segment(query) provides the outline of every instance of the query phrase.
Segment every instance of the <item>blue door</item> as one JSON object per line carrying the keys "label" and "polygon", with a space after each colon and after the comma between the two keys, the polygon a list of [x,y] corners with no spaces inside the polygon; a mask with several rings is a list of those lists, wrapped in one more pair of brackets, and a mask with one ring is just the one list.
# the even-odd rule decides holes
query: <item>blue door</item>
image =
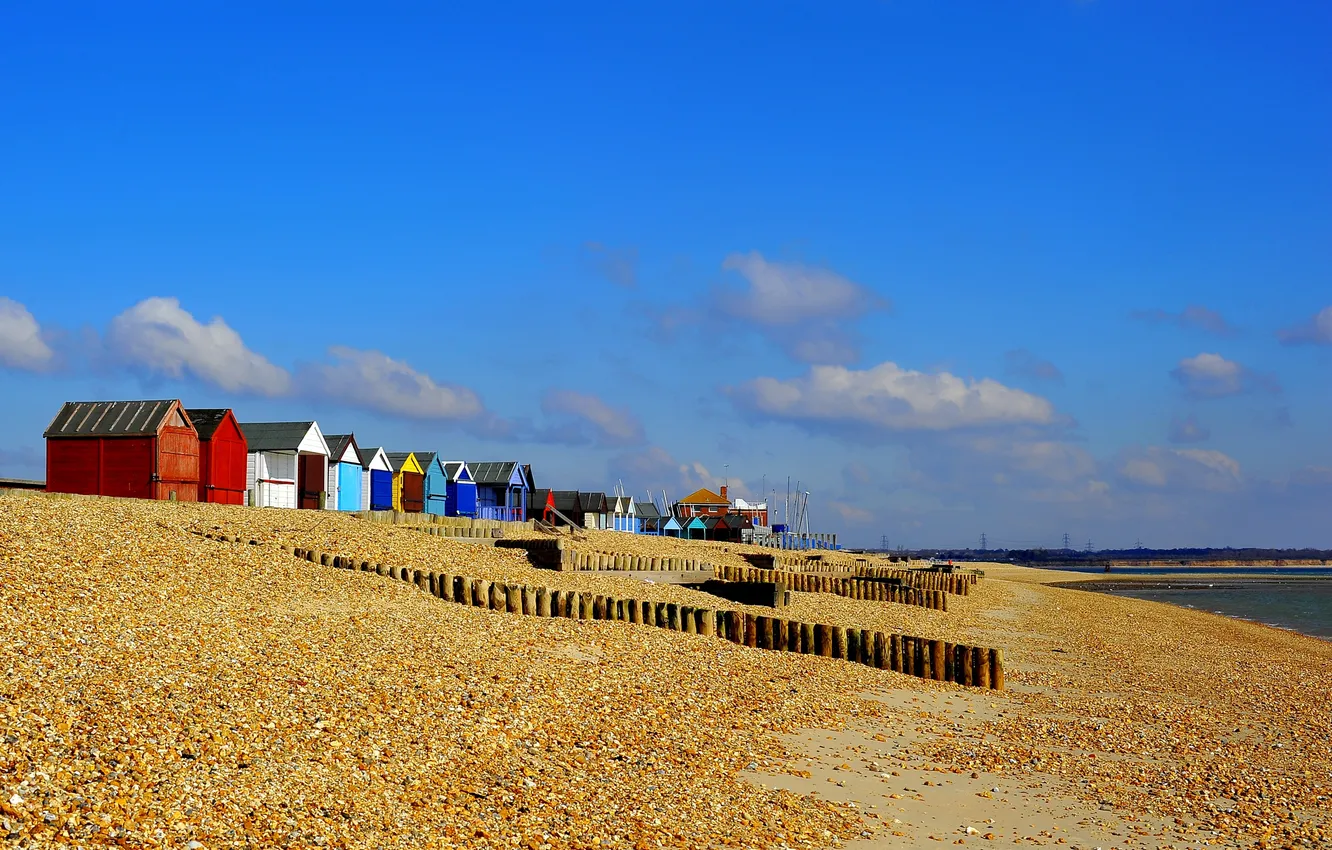
{"label": "blue door", "polygon": [[354,463],[340,462],[338,470],[338,492],[336,509],[342,511],[358,511],[362,509],[360,504],[361,496],[361,487],[363,470],[360,463]]}
{"label": "blue door", "polygon": [[447,508],[450,516],[475,517],[477,510],[477,496],[476,485],[471,482],[456,482],[448,484],[448,495]]}
{"label": "blue door", "polygon": [[378,511],[385,510],[392,510],[392,484],[393,472],[384,470],[371,470],[371,502],[370,509]]}

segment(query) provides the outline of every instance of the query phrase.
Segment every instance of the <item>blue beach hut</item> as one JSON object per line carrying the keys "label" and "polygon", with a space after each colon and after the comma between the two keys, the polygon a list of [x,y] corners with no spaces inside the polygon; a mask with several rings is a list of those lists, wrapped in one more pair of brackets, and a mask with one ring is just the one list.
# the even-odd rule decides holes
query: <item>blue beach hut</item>
{"label": "blue beach hut", "polygon": [[707,535],[707,528],[704,516],[696,516],[689,519],[684,525],[682,529],[682,536],[688,539],[706,539]]}
{"label": "blue beach hut", "polygon": [[681,523],[674,515],[669,515],[664,518],[660,525],[660,532],[661,536],[667,536],[679,538],[683,536]]}
{"label": "blue beach hut", "polygon": [[476,517],[477,507],[477,489],[466,462],[462,461],[448,461],[441,463],[446,477],[446,515],[458,517]]}
{"label": "blue beach hut", "polygon": [[522,522],[526,519],[531,486],[525,470],[520,463],[513,461],[498,462],[468,462],[468,469],[476,486],[478,518],[485,519]]}
{"label": "blue beach hut", "polygon": [[434,452],[413,452],[417,459],[424,473],[424,513],[442,516],[447,515],[448,479],[439,454]]}
{"label": "blue beach hut", "polygon": [[353,435],[347,435],[326,435],[325,439],[329,446],[328,478],[327,489],[328,494],[327,508],[340,511],[362,511],[362,481],[364,469],[361,457]]}
{"label": "blue beach hut", "polygon": [[385,511],[393,510],[393,470],[386,453],[382,447],[360,449],[363,470],[362,489],[364,510]]}

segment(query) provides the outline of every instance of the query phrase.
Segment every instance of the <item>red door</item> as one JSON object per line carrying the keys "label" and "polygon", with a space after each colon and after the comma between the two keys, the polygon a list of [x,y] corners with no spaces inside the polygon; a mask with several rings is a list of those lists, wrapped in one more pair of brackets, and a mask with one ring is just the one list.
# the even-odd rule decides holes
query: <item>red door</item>
{"label": "red door", "polygon": [[402,486],[402,507],[404,512],[424,512],[424,476],[418,473],[404,472]]}
{"label": "red door", "polygon": [[323,456],[319,455],[304,454],[299,456],[298,463],[298,507],[304,509],[320,509],[320,496],[323,490],[324,482],[324,469]]}

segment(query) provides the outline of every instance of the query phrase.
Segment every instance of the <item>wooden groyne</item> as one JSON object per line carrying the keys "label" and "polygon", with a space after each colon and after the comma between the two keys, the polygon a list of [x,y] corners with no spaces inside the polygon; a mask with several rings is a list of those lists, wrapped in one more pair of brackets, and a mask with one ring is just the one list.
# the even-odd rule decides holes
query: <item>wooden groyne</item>
{"label": "wooden groyne", "polygon": [[904,583],[898,578],[862,578],[851,576],[838,576],[821,573],[803,573],[761,569],[756,567],[737,567],[728,565],[716,568],[718,577],[727,581],[750,582],[776,582],[793,591],[811,593],[826,593],[853,599],[912,605],[943,611],[947,611],[947,595],[943,590],[921,589]]}
{"label": "wooden groyne", "polygon": [[[1001,650],[854,627],[800,621],[733,610],[724,610],[515,583],[494,582],[460,574],[398,567],[282,544],[283,552],[305,561],[334,568],[373,573],[413,584],[424,592],[448,602],[516,615],[623,622],[718,638],[752,648],[799,653],[841,660],[931,680],[999,690],[1004,688],[1003,655]],[[259,545],[258,540],[206,533],[202,536],[224,542]]]}

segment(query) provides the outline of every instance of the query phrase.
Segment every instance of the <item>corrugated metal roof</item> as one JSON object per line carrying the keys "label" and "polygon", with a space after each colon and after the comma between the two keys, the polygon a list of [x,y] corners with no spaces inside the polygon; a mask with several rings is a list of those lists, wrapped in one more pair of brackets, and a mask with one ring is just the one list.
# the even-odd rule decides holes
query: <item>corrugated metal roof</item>
{"label": "corrugated metal roof", "polygon": [[579,495],[577,491],[555,491],[554,494],[556,509],[563,513],[570,514],[579,509]]}
{"label": "corrugated metal roof", "polygon": [[448,481],[457,483],[460,470],[465,466],[465,462],[457,461],[452,462],[444,462],[443,465]]}
{"label": "corrugated metal roof", "polygon": [[156,434],[178,400],[144,400],[131,401],[66,402],[43,434],[47,438],[105,436],[143,436]]}
{"label": "corrugated metal roof", "polygon": [[249,452],[266,451],[296,451],[313,425],[313,421],[299,422],[239,423],[240,427],[246,438]]}
{"label": "corrugated metal roof", "polygon": [[653,503],[649,502],[636,502],[636,512],[639,517],[645,519],[659,519],[661,514]]}
{"label": "corrugated metal roof", "polygon": [[354,446],[358,462],[364,466],[373,459],[373,455],[368,459],[362,458],[359,446],[355,446],[354,435],[325,435],[325,440],[330,449],[330,462],[340,461],[344,454],[349,443]]}
{"label": "corrugated metal roof", "polygon": [[194,426],[201,440],[210,440],[230,409],[201,409],[196,408],[185,411]]}
{"label": "corrugated metal roof", "polygon": [[365,448],[361,448],[360,451],[363,469],[369,469],[375,457],[379,452],[383,451],[382,447],[369,447]]}
{"label": "corrugated metal roof", "polygon": [[507,485],[513,476],[518,463],[514,461],[496,462],[470,462],[466,463],[472,478],[477,484],[486,485]]}

